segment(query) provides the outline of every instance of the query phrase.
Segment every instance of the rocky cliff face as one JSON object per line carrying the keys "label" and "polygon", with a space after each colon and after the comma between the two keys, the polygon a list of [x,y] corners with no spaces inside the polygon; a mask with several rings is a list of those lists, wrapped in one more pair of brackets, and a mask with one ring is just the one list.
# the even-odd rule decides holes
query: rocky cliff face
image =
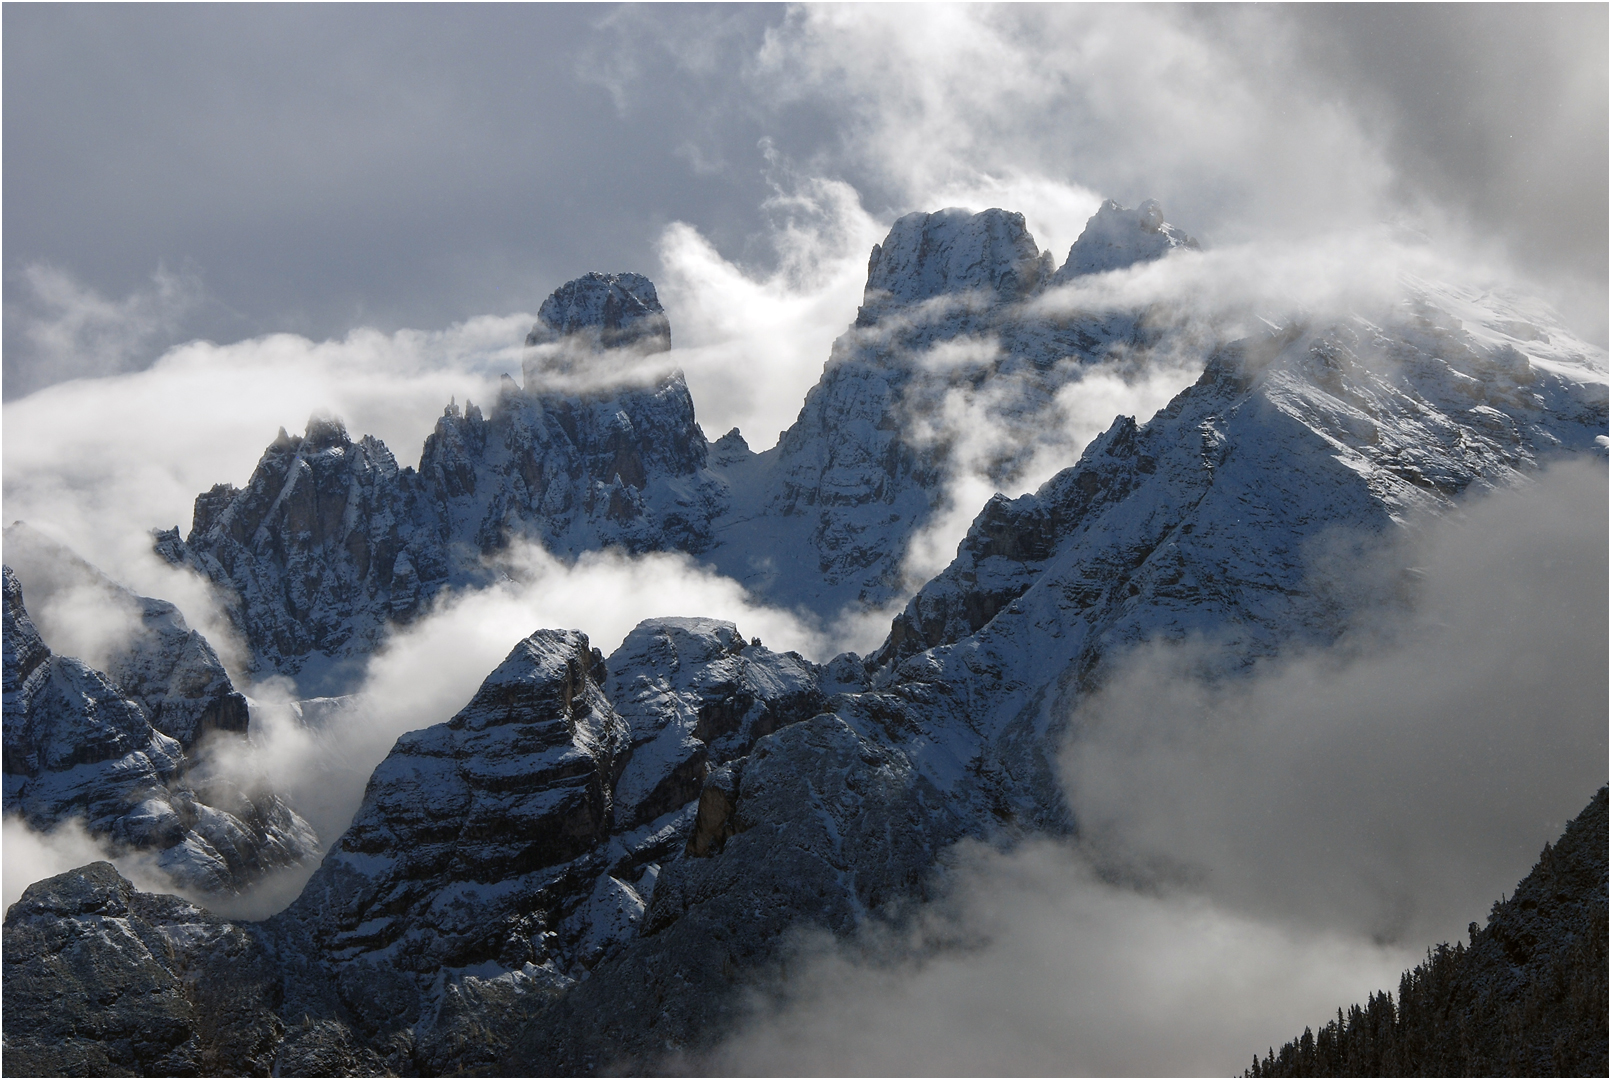
{"label": "rocky cliff face", "polygon": [[140,893],[108,863],[101,862],[34,884],[6,914],[3,937],[5,1054],[8,1073],[39,1076],[194,1075],[269,1075],[286,1028],[279,1016],[279,975],[258,934],[174,897]]}
{"label": "rocky cliff face", "polygon": [[725,487],[705,469],[707,445],[680,373],[655,384],[570,396],[521,393],[510,382],[487,414],[472,404],[448,406],[424,446],[419,469],[399,467],[384,443],[367,436],[355,443],[337,421],[313,419],[303,437],[283,435],[264,453],[246,489],[221,485],[198,497],[191,533],[182,540],[176,529],[157,534],[157,550],[171,561],[197,567],[230,599],[232,617],[252,649],[254,674],[294,674],[307,694],[340,692],[352,686],[366,657],[394,626],[412,621],[446,588],[486,583],[492,574],[486,562],[515,538],[531,539],[565,556],[615,545],[635,552],[669,549],[700,551],[710,543],[710,521],[724,505]]}
{"label": "rocky cliff face", "polygon": [[[733,830],[701,800],[760,739],[815,714],[826,702],[813,664],[745,641],[728,622],[665,618],[643,623],[607,661],[577,632],[541,631],[522,641],[453,720],[403,737],[373,775],[357,817],[292,907],[268,925],[283,954],[296,957],[285,985],[294,1008],[329,1022],[306,1035],[308,1053],[321,1040],[376,1048],[396,1071],[435,1071],[494,1061],[519,1031],[519,1020],[564,994],[636,937],[665,864],[719,850]],[[470,1027],[483,1033],[475,1047],[464,1042]]]}
{"label": "rocky cliff face", "polygon": [[[4,710],[4,810],[42,831],[75,818],[92,834],[117,847],[151,853],[157,866],[178,884],[205,894],[235,895],[268,872],[312,858],[319,848],[311,829],[274,794],[222,776],[192,776],[185,746],[152,726],[142,703],[128,695],[109,675],[73,658],[52,655],[26,613],[20,582],[8,565],[4,570],[5,597]],[[146,688],[161,702],[182,694],[150,685]]]}
{"label": "rocky cliff face", "polygon": [[[838,933],[894,897],[920,895],[925,869],[955,837],[1074,830],[1052,761],[1075,701],[1100,681],[1105,664],[1139,641],[1198,633],[1218,642],[1222,675],[1295,643],[1331,640],[1372,595],[1339,587],[1321,571],[1324,538],[1341,528],[1357,539],[1399,530],[1412,509],[1448,510],[1464,491],[1513,481],[1555,454],[1594,451],[1607,421],[1603,378],[1562,354],[1519,365],[1516,344],[1481,327],[1460,328],[1425,295],[1405,306],[1397,323],[1293,327],[1223,348],[1210,357],[1202,378],[1143,426],[1126,417],[1032,496],[991,501],[976,521],[955,563],[914,598],[869,666],[871,686],[833,699],[830,713],[761,741],[714,797],[735,835],[710,864],[686,858],[662,871],[638,941],[533,1023],[506,1067],[578,1072],[655,1059],[668,1046],[698,1052],[737,1016],[744,977],[774,959],[785,927],[819,926]],[[622,1001],[651,1019],[627,1021],[605,1003]]]}

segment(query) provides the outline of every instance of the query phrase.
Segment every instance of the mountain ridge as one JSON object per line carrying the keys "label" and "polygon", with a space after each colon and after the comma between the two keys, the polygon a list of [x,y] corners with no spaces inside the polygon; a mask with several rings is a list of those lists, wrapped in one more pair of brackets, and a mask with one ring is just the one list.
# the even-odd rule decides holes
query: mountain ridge
{"label": "mountain ridge", "polygon": [[[235,592],[235,617],[263,669],[296,673],[354,661],[444,589],[474,582],[509,527],[531,527],[559,555],[611,540],[630,550],[690,550],[766,599],[822,613],[909,596],[880,649],[820,664],[746,640],[732,623],[691,617],[645,620],[606,658],[577,630],[540,629],[522,640],[453,717],[401,736],[372,775],[357,815],[292,907],[262,924],[227,923],[166,907],[133,936],[189,919],[261,960],[241,968],[249,1029],[273,1034],[235,1048],[232,1068],[338,1071],[566,1073],[658,1067],[665,1053],[704,1054],[744,1016],[746,982],[776,962],[789,935],[815,927],[842,936],[927,893],[951,844],[1079,834],[1055,761],[1074,706],[1128,649],[1147,641],[1212,640],[1209,674],[1226,680],[1293,645],[1329,644],[1377,594],[1314,573],[1315,551],[1333,536],[1391,537],[1479,492],[1519,483],[1557,457],[1605,454],[1604,366],[1532,336],[1459,290],[1420,286],[1386,311],[1273,325],[1249,338],[1204,348],[1202,375],[1152,418],[1121,417],[1031,494],[987,501],[945,570],[909,591],[903,578],[906,543],[929,520],[960,463],[919,423],[955,392],[1004,386],[1000,415],[1032,420],[1090,364],[1172,333],[1132,311],[1048,313],[1025,303],[1057,274],[1013,213],[945,211],[902,217],[871,257],[865,302],[779,446],[753,455],[735,430],[712,444],[699,428],[681,377],[566,396],[534,385],[542,365],[662,349],[651,284],[598,274],[558,289],[523,390],[509,382],[489,410],[450,405],[412,470],[329,418],[272,444],[247,487],[202,494],[190,538],[159,533],[158,549]],[[102,870],[81,879],[94,902],[47,898],[80,885],[51,884],[6,921],[48,971],[108,911],[138,907]],[[1127,213],[1107,206],[1086,250],[1157,258],[1190,245],[1149,206]],[[152,986],[205,956],[132,947],[96,961],[143,971]],[[207,1003],[188,999],[173,1045],[206,1049]],[[27,682],[32,645],[7,621],[7,688]],[[1022,445],[986,467],[1011,476]]]}

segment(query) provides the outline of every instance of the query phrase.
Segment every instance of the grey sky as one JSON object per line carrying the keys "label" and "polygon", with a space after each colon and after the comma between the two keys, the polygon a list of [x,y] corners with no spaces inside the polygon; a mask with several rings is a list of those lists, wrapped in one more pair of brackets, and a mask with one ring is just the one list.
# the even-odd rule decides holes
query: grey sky
{"label": "grey sky", "polygon": [[[774,261],[775,224],[761,207],[783,170],[849,181],[875,218],[912,210],[962,172],[1023,168],[1102,195],[1163,198],[1173,218],[1211,241],[1246,234],[1272,197],[1255,179],[1263,154],[1287,145],[1300,168],[1280,183],[1289,192],[1354,168],[1306,151],[1317,117],[1337,113],[1383,156],[1393,197],[1413,208],[1426,200],[1508,246],[1528,273],[1591,296],[1588,332],[1603,339],[1606,259],[1607,8],[1603,5],[1245,8],[991,12],[1002,36],[976,112],[941,102],[960,130],[919,180],[878,148],[920,108],[922,51],[943,13],[916,8],[871,29],[774,7],[14,5],[4,7],[5,397],[74,375],[145,365],[168,344],[198,335],[224,341],[283,329],[325,338],[357,325],[439,327],[473,315],[533,310],[552,287],[589,269],[655,271],[662,230],[678,219],[694,226],[728,259],[763,268]],[[1170,97],[1140,80],[1120,93],[1144,104],[1125,114],[1076,81],[1053,91],[1011,81],[1058,50],[1075,58],[1094,29],[1145,37],[1162,20],[1246,80],[1246,99],[1204,105],[1244,161],[1191,168],[1208,150],[1181,142],[1168,154]],[[91,363],[21,331],[64,312],[66,281],[76,304],[120,304],[122,343]],[[880,32],[906,38],[907,69],[882,72]],[[1272,101],[1308,101],[1300,131],[1281,132]],[[151,281],[160,266],[169,274],[164,295]]]}

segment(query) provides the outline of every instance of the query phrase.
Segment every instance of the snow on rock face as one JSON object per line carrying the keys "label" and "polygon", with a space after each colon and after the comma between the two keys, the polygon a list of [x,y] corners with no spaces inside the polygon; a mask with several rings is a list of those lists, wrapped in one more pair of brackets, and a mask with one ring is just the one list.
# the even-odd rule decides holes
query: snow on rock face
{"label": "snow on rock face", "polygon": [[638,938],[534,1022],[503,1064],[506,1069],[580,1073],[605,1060],[652,1060],[669,1043],[694,1053],[717,1042],[742,1013],[732,972],[771,961],[786,933],[811,924],[845,933],[888,897],[918,893],[940,850],[958,836],[1030,829],[1059,833],[1074,827],[1052,763],[1074,702],[1128,644],[1197,631],[1223,643],[1226,670],[1299,641],[1331,641],[1355,609],[1378,598],[1311,572],[1322,534],[1334,526],[1365,535],[1397,529],[1411,509],[1450,510],[1463,492],[1513,482],[1554,455],[1593,451],[1606,425],[1603,359],[1571,371],[1516,361],[1512,346],[1486,344],[1425,302],[1414,302],[1383,326],[1356,320],[1315,328],[1294,327],[1218,350],[1199,381],[1143,426],[1122,417],[1072,465],[1029,497],[992,500],[977,519],[955,563],[917,595],[876,657],[875,689],[835,697],[831,713],[779,731],[709,776],[689,854],[662,868]]}
{"label": "snow on rock face", "polygon": [[448,409],[424,445],[419,473],[428,499],[453,543],[480,553],[495,553],[510,536],[526,535],[555,552],[569,556],[612,545],[634,552],[665,550],[703,551],[711,542],[711,520],[726,507],[726,486],[706,469],[708,446],[681,373],[675,371],[650,387],[625,386],[588,395],[523,394],[507,387],[485,420],[478,409]]}
{"label": "snow on rock face", "polygon": [[[524,1009],[563,991],[636,940],[661,869],[686,850],[709,768],[727,766],[777,731],[800,724],[827,705],[814,667],[793,653],[778,654],[743,639],[730,622],[672,617],[643,622],[606,662],[579,632],[539,631],[520,643],[453,720],[403,736],[374,774],[359,813],[295,904],[271,923],[277,939],[309,965],[287,989],[297,1009],[353,1027],[366,1040],[417,1025],[419,1039],[436,1030],[444,1008],[466,1023],[494,1027],[506,1049]],[[512,1013],[483,983],[502,979],[537,995]],[[447,1059],[463,1065],[463,1049],[437,1048]]]}
{"label": "snow on rock face", "polygon": [[[1318,328],[1295,327],[1224,347],[1210,358],[1202,378],[1143,427],[1122,416],[1075,464],[1020,500],[995,499],[979,514],[953,565],[914,596],[876,657],[878,691],[861,699],[905,720],[913,761],[951,795],[957,761],[973,762],[968,784],[992,788],[1014,817],[1053,829],[1066,817],[1049,760],[1077,698],[1100,679],[1109,660],[1146,639],[1180,640],[1194,632],[1222,643],[1226,671],[1300,643],[1329,643],[1360,607],[1383,599],[1315,570],[1331,538],[1392,534],[1414,511],[1445,512],[1465,492],[1513,483],[1557,454],[1591,452],[1607,421],[1599,384],[1519,367],[1506,349],[1483,350],[1462,333],[1412,313],[1397,325],[1377,326],[1358,319]],[[1472,380],[1482,393],[1450,389],[1453,374]]]}
{"label": "snow on rock face", "polygon": [[249,718],[246,699],[237,693],[216,651],[203,635],[190,629],[178,609],[167,601],[135,595],[71,552],[19,521],[4,529],[5,556],[37,607],[48,606],[56,593],[71,592],[71,599],[93,603],[105,622],[115,622],[114,613],[122,610],[131,616],[128,634],[106,643],[105,674],[143,707],[153,728],[177,740],[187,753],[210,731],[246,734]]}
{"label": "snow on rock face", "polygon": [[[909,592],[905,563],[910,541],[948,501],[951,482],[968,471],[985,470],[996,483],[1009,486],[1045,440],[1063,437],[1056,392],[1083,377],[1088,366],[1113,356],[1144,356],[1162,337],[1139,313],[1099,312],[1050,318],[1025,306],[1051,278],[1051,254],[1039,252],[1020,215],[992,209],[976,214],[954,209],[902,217],[871,256],[866,296],[855,325],[836,342],[822,379],[808,394],[798,419],[773,450],[750,458],[724,449],[716,465],[733,490],[733,509],[716,526],[719,543],[705,556],[723,571],[774,603],[799,604],[830,618],[846,607],[876,607]],[[1015,435],[1005,443],[980,450],[987,460],[965,460],[961,449],[980,426]],[[948,411],[966,401],[983,410],[976,425],[959,427]]]}
{"label": "snow on rock face", "polygon": [[[406,623],[446,586],[484,582],[480,560],[520,535],[566,557],[612,545],[634,552],[674,550],[695,554],[767,601],[833,619],[845,608],[878,607],[912,589],[905,562],[910,541],[948,501],[951,481],[968,470],[987,469],[998,483],[1010,485],[1044,438],[1059,437],[1055,394],[1104,357],[1145,353],[1161,335],[1136,313],[1110,312],[1051,317],[1029,314],[1024,304],[1052,279],[1052,256],[1040,252],[1018,213],[951,210],[902,217],[870,258],[866,295],[855,325],[837,343],[822,378],[775,449],[753,455],[737,431],[708,444],[680,372],[647,386],[622,385],[586,392],[545,391],[539,367],[583,368],[609,350],[649,352],[666,347],[670,334],[651,282],[638,275],[586,275],[550,295],[531,339],[524,392],[507,381],[489,412],[450,404],[425,444],[418,471],[399,467],[378,440],[351,441],[337,423],[314,422],[301,440],[285,436],[269,449],[244,492],[222,485],[198,498],[191,536],[159,533],[158,549],[173,561],[190,561],[240,601],[233,611],[261,672],[298,674],[305,693],[342,693],[392,622]],[[987,462],[960,461],[948,408],[985,388],[989,421],[1002,430],[1028,433],[1014,445],[989,448]]]}
{"label": "snow on rock face", "polygon": [[607,694],[631,731],[631,755],[614,790],[617,821],[623,825],[643,825],[698,798],[709,766],[742,754],[760,738],[785,725],[808,718],[827,706],[814,666],[794,653],[776,654],[758,644],[747,644],[731,623],[705,619],[661,618],[640,623],[608,661]]}
{"label": "snow on rock face", "polygon": [[232,924],[179,898],[140,893],[109,864],[100,861],[31,885],[6,914],[3,934],[7,992],[4,996],[7,1072],[18,1075],[269,1075],[284,1025],[275,1014],[279,977],[254,928]]}
{"label": "snow on rock face", "polygon": [[1196,249],[1199,243],[1179,228],[1164,221],[1162,208],[1157,201],[1148,199],[1133,210],[1122,206],[1113,200],[1106,200],[1071,247],[1065,263],[1051,279],[1051,284],[1062,284],[1078,276],[1120,269],[1142,262],[1158,259],[1177,249]]}
{"label": "snow on rock face", "polygon": [[167,560],[194,565],[234,600],[229,612],[254,653],[254,672],[299,674],[306,694],[345,692],[391,625],[408,623],[446,586],[485,583],[489,574],[482,561],[519,536],[568,556],[613,545],[634,552],[665,550],[703,551],[712,541],[711,521],[727,506],[727,486],[706,468],[708,447],[680,372],[650,387],[628,386],[586,395],[524,394],[508,383],[487,416],[473,404],[448,406],[424,445],[419,469],[399,468],[384,444],[370,436],[353,442],[338,422],[313,419],[302,439],[283,434],[264,454],[245,490],[222,485],[198,497],[191,534],[181,541],[177,529],[157,534],[157,549]]}
{"label": "snow on rock face", "polygon": [[338,658],[371,651],[382,638],[387,617],[405,620],[448,578],[449,560],[440,525],[412,470],[400,470],[385,444],[368,436],[354,443],[340,421],[314,417],[301,438],[282,432],[264,453],[244,490],[223,483],[197,497],[190,537],[181,541],[177,529],[156,534],[158,552],[171,561],[190,564],[202,572],[230,599],[229,614],[254,653],[256,673],[295,672],[310,652]]}
{"label": "snow on rock face", "polygon": [[276,932],[313,965],[287,992],[310,1015],[350,1023],[368,1037],[414,1024],[439,972],[533,978],[519,973],[548,964],[554,928],[609,867],[596,849],[612,822],[610,792],[627,732],[598,687],[603,660],[579,632],[539,631],[521,642],[452,720],[402,736],[372,777],[356,818],[294,904],[274,921]]}
{"label": "snow on rock face", "polygon": [[196,783],[187,774],[189,763],[180,742],[152,728],[143,707],[105,674],[73,658],[51,656],[28,618],[18,577],[5,567],[4,811],[21,815],[33,829],[47,830],[70,818],[80,818],[89,832],[115,845],[155,853],[157,864],[181,886],[212,893],[235,894],[272,869],[293,865],[314,856],[319,846],[311,828],[269,791],[248,791],[225,779]]}
{"label": "snow on rock face", "polygon": [[1031,294],[1053,270],[1050,253],[1041,253],[1026,228],[1023,215],[994,208],[975,215],[957,207],[930,213],[915,212],[896,220],[884,242],[872,248],[863,304],[856,325],[869,327],[890,310],[943,296],[980,292],[990,300],[1011,301]]}
{"label": "snow on rock face", "polygon": [[645,276],[633,273],[606,275],[594,272],[567,283],[554,292],[539,309],[539,321],[525,339],[529,347],[580,334],[596,347],[617,348],[631,346],[644,351],[662,351],[670,349],[670,327],[652,282]]}

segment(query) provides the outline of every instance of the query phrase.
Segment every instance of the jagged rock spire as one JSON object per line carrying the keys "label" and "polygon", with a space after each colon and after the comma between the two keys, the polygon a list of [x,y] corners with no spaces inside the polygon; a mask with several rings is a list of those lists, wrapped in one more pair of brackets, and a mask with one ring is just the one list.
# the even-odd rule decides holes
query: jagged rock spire
{"label": "jagged rock spire", "polygon": [[1109,198],[1088,221],[1083,232],[1071,247],[1068,258],[1052,280],[1054,284],[1061,284],[1078,276],[1124,268],[1139,262],[1157,259],[1177,248],[1199,248],[1198,242],[1182,230],[1164,220],[1162,207],[1156,200],[1148,199],[1133,210]]}

